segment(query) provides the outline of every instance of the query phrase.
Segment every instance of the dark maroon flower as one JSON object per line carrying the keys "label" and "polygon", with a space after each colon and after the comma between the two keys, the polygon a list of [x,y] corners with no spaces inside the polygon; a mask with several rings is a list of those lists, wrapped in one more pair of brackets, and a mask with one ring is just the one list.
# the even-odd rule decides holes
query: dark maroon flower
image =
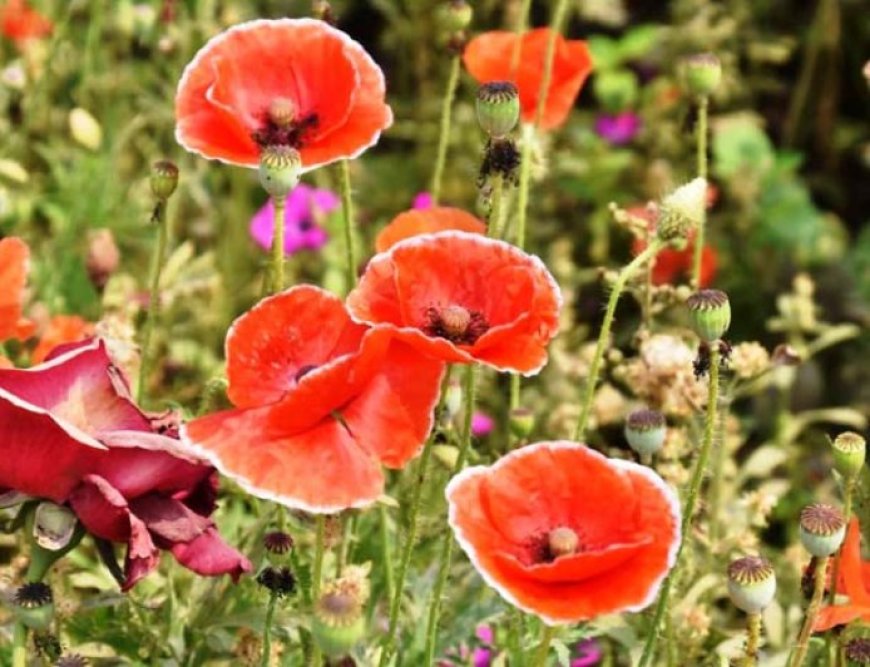
{"label": "dark maroon flower", "polygon": [[171,551],[180,564],[202,575],[230,574],[234,579],[253,568],[246,558],[223,542],[209,516],[215,508],[216,471],[188,452],[177,438],[177,421],[174,416],[146,414],[132,401],[125,376],[109,357],[104,342],[95,340],[63,347],[42,364],[26,369],[0,369],[0,492],[7,489],[70,506],[89,533],[103,539],[127,544],[124,591],[130,588],[156,566],[160,549]]}

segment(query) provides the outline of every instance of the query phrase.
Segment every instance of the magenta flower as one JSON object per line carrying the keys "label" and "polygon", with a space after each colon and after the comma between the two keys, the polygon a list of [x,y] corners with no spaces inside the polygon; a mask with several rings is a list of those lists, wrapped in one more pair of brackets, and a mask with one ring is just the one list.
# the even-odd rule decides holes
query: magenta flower
{"label": "magenta flower", "polygon": [[483,437],[491,433],[495,425],[493,418],[484,412],[477,411],[472,414],[472,434],[477,437]]}
{"label": "magenta flower", "polygon": [[[285,215],[285,236],[284,249],[287,256],[304,249],[316,250],[322,247],[328,239],[328,233],[316,223],[317,219],[335,210],[340,204],[340,199],[335,193],[324,189],[317,189],[300,182],[287,197]],[[271,199],[255,213],[250,224],[250,234],[258,245],[267,250],[272,247],[274,207]]]}
{"label": "magenta flower", "polygon": [[595,130],[598,135],[613,145],[618,146],[629,143],[636,135],[639,131],[641,127],[641,119],[636,113],[629,111],[616,114],[603,114],[598,116],[595,125]]}
{"label": "magenta flower", "polygon": [[209,516],[214,511],[217,479],[214,469],[190,455],[177,437],[178,422],[173,414],[153,415],[140,411],[131,398],[126,378],[109,356],[104,342],[97,340],[61,347],[44,363],[28,369],[0,369],[0,492],[13,491],[69,505],[87,530],[96,537],[127,545],[123,589],[127,590],[158,565],[159,549],[169,550],[182,565],[202,575],[230,574],[234,579],[252,568],[250,561],[223,542]]}
{"label": "magenta flower", "polygon": [[582,641],[575,645],[573,653],[575,654],[570,663],[570,667],[593,667],[599,664],[602,659],[603,655],[601,648],[597,640],[593,638],[589,638]]}
{"label": "magenta flower", "polygon": [[431,193],[423,191],[419,193],[413,198],[412,209],[427,209],[433,207],[433,197]]}

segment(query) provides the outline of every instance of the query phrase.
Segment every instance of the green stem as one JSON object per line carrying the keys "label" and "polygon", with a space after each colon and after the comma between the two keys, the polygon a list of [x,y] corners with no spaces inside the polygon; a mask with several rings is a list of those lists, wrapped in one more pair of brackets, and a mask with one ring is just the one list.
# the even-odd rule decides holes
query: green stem
{"label": "green stem", "polygon": [[[709,528],[710,542],[714,548],[719,538],[721,523],[721,518],[719,514],[719,506],[721,502],[725,459],[725,438],[723,437],[713,453],[712,474],[709,496],[709,510],[708,514],[710,523]],[[719,412],[719,433],[725,433],[725,427],[730,407],[730,402],[726,398],[722,400]]]}
{"label": "green stem", "polygon": [[530,124],[522,124],[522,134],[521,157],[517,201],[517,221],[516,244],[521,250],[525,248],[531,170],[531,151],[534,135],[534,127]]}
{"label": "green stem", "polygon": [[[431,667],[434,663],[438,623],[440,618],[441,600],[448,576],[454,540],[452,530],[448,529],[445,533],[439,558],[439,566],[435,584],[430,602],[427,622],[424,665]],[[466,366],[465,385],[463,389],[465,401],[465,412],[460,447],[452,473],[455,475],[463,469],[469,452],[472,438],[471,429],[472,419],[475,403],[475,389],[476,367],[473,363]]]}
{"label": "green stem", "polygon": [[447,88],[443,99],[440,122],[439,140],[431,189],[433,205],[438,205],[441,193],[441,187],[447,152],[450,139],[452,114],[451,113],[461,69],[461,55],[454,55],[451,60],[450,71],[448,78]]}
{"label": "green stem", "polygon": [[[697,141],[697,171],[699,177],[706,179],[708,170],[707,144],[708,132],[708,120],[709,98],[701,95],[698,102]],[[697,229],[695,240],[693,262],[692,284],[696,289],[700,288],[703,249],[705,237],[706,215],[706,192],[704,206],[701,207],[701,214]]]}
{"label": "green stem", "polygon": [[538,97],[534,120],[535,128],[540,125],[545,107],[551,81],[557,37],[561,31],[561,26],[566,15],[568,6],[567,0],[559,0],[551,16],[550,27],[551,31],[548,39],[544,62],[544,69],[538,93]]}
{"label": "green stem", "polygon": [[354,244],[353,217],[353,206],[351,192],[351,186],[349,160],[342,160],[340,167],[341,177],[342,219],[344,231],[346,251],[347,290],[349,291],[355,287],[357,280],[357,269]]}
{"label": "green stem", "polygon": [[272,265],[271,270],[272,277],[271,292],[276,293],[281,292],[285,286],[285,278],[284,269],[285,259],[284,255],[285,235],[285,222],[286,196],[272,196],[274,210],[273,225],[273,237],[271,251],[271,261]]}
{"label": "green stem", "polygon": [[263,667],[268,667],[271,653],[271,627],[278,597],[275,593],[271,593],[264,622],[263,637],[263,645],[260,665]]}
{"label": "green stem", "polygon": [[639,665],[639,667],[646,667],[653,657],[659,629],[664,611],[667,607],[669,594],[672,586],[673,576],[680,563],[680,559],[691,523],[716,431],[719,389],[720,354],[718,341],[711,344],[710,357],[710,372],[704,434],[700,452],[690,480],[690,484],[683,511],[680,543],[677,552],[674,566],[663,584],[653,616],[653,620]]}
{"label": "green stem", "polygon": [[759,613],[748,614],[747,621],[747,642],[745,655],[740,667],[755,667],[757,663],[757,659],[762,623],[762,618]]}
{"label": "green stem", "polygon": [[521,649],[522,625],[523,614],[517,608],[510,605],[508,612],[508,625],[507,642],[508,654],[510,659],[508,663],[510,666],[523,667],[525,660],[525,655]]}
{"label": "green stem", "polygon": [[821,606],[827,578],[827,568],[830,557],[822,557],[817,560],[814,576],[814,585],[812,597],[806,613],[804,623],[799,634],[792,659],[788,662],[788,667],[801,667],[807,655],[809,640],[815,621]]}
{"label": "green stem", "polygon": [[149,283],[150,287],[149,298],[149,304],[141,346],[141,358],[136,395],[137,401],[141,403],[144,395],[148,372],[150,347],[153,331],[159,310],[160,297],[159,293],[160,279],[163,267],[168,237],[168,224],[166,218],[167,201],[163,200],[156,205],[153,220],[158,228],[156,247],[152,259]]}
{"label": "green stem", "polygon": [[27,637],[27,628],[21,622],[16,622],[14,626],[12,652],[12,667],[26,667]]}
{"label": "green stem", "polygon": [[[844,493],[844,508],[843,512],[844,516],[845,524],[848,527],[851,517],[854,491],[857,481],[857,477],[853,476],[846,479]],[[836,600],[841,558],[841,549],[833,557],[831,583],[829,597],[829,602],[832,606],[836,604]],[[832,633],[827,633],[826,640],[826,644],[827,664],[830,664],[830,656],[836,649],[836,640]]]}
{"label": "green stem", "polygon": [[[312,580],[311,584],[312,592],[311,598],[313,603],[316,604],[318,599],[321,585],[322,574],[325,546],[325,535],[326,521],[324,515],[319,514],[316,518],[315,552],[312,570]],[[320,649],[315,641],[311,654],[310,666],[319,667],[322,663],[322,654]]]}
{"label": "green stem", "polygon": [[654,239],[648,246],[627,265],[620,272],[610,294],[592,362],[584,388],[584,392],[581,402],[580,415],[574,433],[574,440],[579,441],[584,437],[592,405],[596,385],[605,348],[608,342],[617,304],[620,297],[627,283],[638,269],[645,263],[655,257],[662,246],[660,241]]}
{"label": "green stem", "polygon": [[493,178],[492,184],[491,205],[487,228],[487,235],[496,239],[501,238],[504,232],[503,226],[504,210],[503,202],[504,196],[504,177],[500,174],[496,174]]}
{"label": "green stem", "polygon": [[357,514],[353,512],[345,514],[343,527],[341,544],[336,561],[336,578],[340,577],[344,569],[345,565],[349,562],[351,545],[354,540],[357,520]]}
{"label": "green stem", "polygon": [[380,537],[381,545],[381,556],[384,562],[386,583],[386,594],[388,599],[393,600],[395,589],[395,577],[389,531],[389,515],[386,506],[381,504],[379,511]]}
{"label": "green stem", "polygon": [[544,624],[541,638],[532,667],[546,667],[550,647],[552,640],[556,633],[556,627]]}

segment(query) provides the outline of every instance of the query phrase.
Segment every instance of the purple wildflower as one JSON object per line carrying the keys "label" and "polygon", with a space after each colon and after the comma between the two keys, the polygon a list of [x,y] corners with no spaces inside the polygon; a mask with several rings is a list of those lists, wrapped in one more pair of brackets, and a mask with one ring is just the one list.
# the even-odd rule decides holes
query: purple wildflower
{"label": "purple wildflower", "polygon": [[485,413],[478,411],[472,415],[472,432],[475,437],[483,437],[489,434],[493,430],[495,423],[492,417]]}
{"label": "purple wildflower", "polygon": [[[328,233],[315,222],[317,218],[334,210],[340,205],[340,199],[335,193],[324,189],[317,189],[300,182],[287,198],[285,216],[285,233],[284,252],[288,256],[304,249],[318,250],[328,241]],[[257,244],[268,250],[272,244],[274,207],[271,199],[257,211],[251,220],[250,233]]]}
{"label": "purple wildflower", "polygon": [[431,193],[423,191],[419,193],[414,197],[412,205],[413,209],[427,209],[433,207],[433,198]]}
{"label": "purple wildflower", "polygon": [[577,644],[574,649],[576,656],[570,661],[570,667],[592,667],[599,664],[603,656],[601,648],[597,640],[593,638],[589,638],[582,641]]}
{"label": "purple wildflower", "polygon": [[617,146],[629,143],[636,135],[639,131],[641,126],[641,119],[636,113],[629,111],[616,114],[603,114],[598,116],[595,125],[595,130],[598,135],[613,145]]}
{"label": "purple wildflower", "polygon": [[477,648],[473,650],[472,663],[473,667],[490,667],[492,660],[492,651],[487,648]]}

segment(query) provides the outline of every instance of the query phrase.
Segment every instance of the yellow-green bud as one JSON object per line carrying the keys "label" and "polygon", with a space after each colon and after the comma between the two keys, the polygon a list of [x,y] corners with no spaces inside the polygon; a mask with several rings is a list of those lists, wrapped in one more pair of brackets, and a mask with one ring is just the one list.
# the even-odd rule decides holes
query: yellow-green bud
{"label": "yellow-green bud", "polygon": [[748,614],[757,614],[763,611],[773,600],[776,590],[776,578],[775,573],[769,561],[759,556],[749,556],[735,560],[727,568],[728,580],[727,584],[729,595],[734,605]]}
{"label": "yellow-green bud", "polygon": [[528,437],[531,433],[535,424],[535,417],[534,413],[526,408],[520,407],[510,409],[509,416],[509,428],[515,437],[522,440]]}
{"label": "yellow-green bud", "polygon": [[832,443],[832,452],[835,468],[844,478],[849,479],[855,478],[864,466],[866,455],[866,441],[862,436],[854,432],[844,432],[837,436]]}
{"label": "yellow-green bud", "polygon": [[505,137],[513,130],[519,120],[520,112],[520,104],[518,88],[512,83],[507,81],[492,81],[479,86],[477,97],[477,114],[480,126],[492,139],[499,139]]}
{"label": "yellow-green bud", "polygon": [[438,6],[437,13],[438,26],[448,35],[465,30],[471,23],[473,16],[473,8],[464,0],[450,0]]}
{"label": "yellow-green bud", "polygon": [[152,193],[158,200],[165,201],[173,194],[177,187],[179,176],[179,171],[177,166],[172,162],[168,160],[163,160],[153,163],[150,179],[150,185]]}
{"label": "yellow-green bud", "polygon": [[45,630],[50,624],[54,614],[54,606],[52,592],[49,586],[41,582],[33,582],[25,584],[18,588],[13,598],[16,619],[29,628],[37,630]]}
{"label": "yellow-green bud", "polygon": [[260,182],[265,191],[273,197],[286,197],[298,183],[301,175],[301,158],[299,153],[292,147],[280,145],[267,147],[262,151],[258,173]]}
{"label": "yellow-green bud", "polygon": [[800,517],[800,537],[803,545],[812,556],[821,558],[830,556],[838,550],[844,539],[846,527],[845,520],[840,510],[834,506],[818,503],[805,507],[802,511]]}
{"label": "yellow-green bud", "polygon": [[626,68],[600,72],[595,79],[594,87],[596,96],[608,113],[616,113],[624,110],[635,102],[638,92],[637,76]]}
{"label": "yellow-green bud", "polygon": [[731,316],[730,302],[727,295],[719,290],[708,289],[698,291],[691,295],[686,302],[689,309],[694,330],[701,339],[709,343],[719,340],[726,332],[730,326]]}
{"label": "yellow-green bud", "polygon": [[454,419],[458,414],[462,405],[462,401],[463,393],[461,383],[456,380],[450,380],[447,386],[444,398],[444,406],[446,413],[448,419]]}
{"label": "yellow-green bud", "polygon": [[687,57],[684,62],[684,73],[686,86],[690,93],[699,97],[711,95],[719,85],[722,77],[722,67],[719,58],[711,53],[702,53]]}
{"label": "yellow-green bud", "polygon": [[658,411],[646,409],[634,411],[628,415],[625,423],[624,432],[629,445],[634,451],[642,457],[649,457],[661,450],[667,434],[666,421],[663,415]]}

